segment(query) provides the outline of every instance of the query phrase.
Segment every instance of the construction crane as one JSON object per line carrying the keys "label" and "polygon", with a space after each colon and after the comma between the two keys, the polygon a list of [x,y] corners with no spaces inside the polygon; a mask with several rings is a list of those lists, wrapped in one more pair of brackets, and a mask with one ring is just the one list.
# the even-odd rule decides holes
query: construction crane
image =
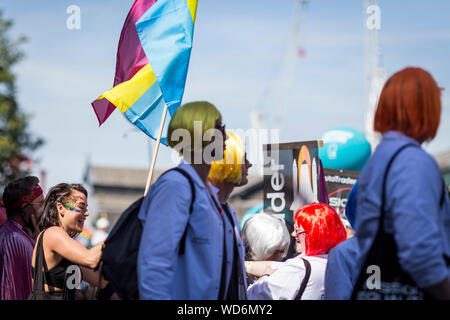
{"label": "construction crane", "polygon": [[379,32],[381,24],[381,12],[376,0],[363,0],[364,8],[365,46],[365,82],[367,98],[367,108],[365,116],[365,135],[370,144],[373,151],[381,140],[381,135],[373,130],[374,116],[379,96],[387,77],[387,70],[382,66],[381,59],[382,61],[381,49],[379,43]]}
{"label": "construction crane", "polygon": [[[270,82],[263,91],[254,109],[250,114],[250,119],[251,127],[257,130],[271,128],[282,128],[289,109],[291,93],[296,78],[298,61],[305,53],[302,44],[301,30],[305,22],[305,10],[308,0],[296,0],[295,4],[293,25],[289,36],[284,57],[281,63],[280,71],[278,77],[274,77],[275,82]],[[363,0],[364,33],[365,61],[364,76],[365,74],[366,109],[364,121],[365,123],[365,135],[370,144],[372,152],[381,140],[381,135],[373,130],[373,126],[374,116],[379,96],[387,77],[387,72],[382,63],[382,56],[379,41],[379,33],[381,21],[381,12],[376,0]],[[268,108],[264,108],[269,103],[277,108],[270,108],[269,110],[276,110],[275,114],[268,118]],[[258,159],[257,163],[263,163],[262,159]],[[263,158],[261,154],[258,158]],[[261,145],[259,149],[263,149]]]}
{"label": "construction crane", "polygon": [[[295,82],[296,68],[299,59],[305,55],[305,51],[301,45],[301,27],[304,22],[304,16],[305,6],[309,0],[295,0],[295,4],[292,29],[289,35],[284,56],[281,62],[280,71],[277,76],[269,78],[273,81],[269,81],[256,102],[256,106],[250,113],[250,120],[251,128],[258,130],[262,130],[270,128],[277,129],[282,128],[289,107],[290,101],[288,100],[291,95],[292,88]],[[263,163],[263,154],[258,152],[258,155],[250,155],[256,165],[253,170],[259,171],[261,175],[263,172],[263,167],[258,165]],[[269,110],[277,110],[274,116],[268,117],[267,109],[268,104],[276,107]],[[271,142],[258,140],[257,150],[262,150],[262,144]],[[269,139],[273,142],[274,136]]]}
{"label": "construction crane", "polygon": [[[306,54],[301,45],[301,27],[303,23],[305,7],[309,0],[296,0],[295,3],[293,25],[288,40],[286,48],[278,76],[275,79],[274,83],[270,83],[263,91],[257,102],[256,108],[250,114],[250,120],[252,128],[261,129],[267,129],[267,120],[269,120],[269,127],[278,128],[282,128],[289,106],[289,99],[293,85],[295,81],[297,61]],[[266,101],[272,101],[276,107],[276,115],[271,119],[267,119],[267,114],[263,107]],[[273,88],[272,92],[269,88]]]}

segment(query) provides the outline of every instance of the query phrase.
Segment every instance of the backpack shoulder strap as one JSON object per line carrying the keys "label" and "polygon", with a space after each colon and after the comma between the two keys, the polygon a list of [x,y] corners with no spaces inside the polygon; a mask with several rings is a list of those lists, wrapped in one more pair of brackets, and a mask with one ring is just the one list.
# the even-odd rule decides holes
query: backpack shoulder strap
{"label": "backpack shoulder strap", "polygon": [[381,205],[381,212],[379,220],[379,230],[381,230],[385,214],[385,210],[384,208],[386,200],[386,193],[387,177],[390,170],[392,164],[398,155],[400,153],[405,149],[409,147],[417,147],[414,143],[409,143],[402,146],[395,151],[393,155],[388,162],[387,166],[385,170],[382,182],[382,186]]}
{"label": "backpack shoulder strap", "polygon": [[[190,185],[191,189],[191,195],[192,193],[191,201],[189,209],[189,215],[191,215],[193,210],[193,206],[195,201],[195,188],[194,183],[191,176],[184,170],[178,167],[175,167],[165,172],[164,174],[170,171],[176,171],[182,174],[188,181]],[[179,255],[183,255],[185,250],[185,243],[186,241],[188,224],[187,224],[180,242]]]}
{"label": "backpack shoulder strap", "polygon": [[35,265],[33,275],[34,284],[33,285],[33,292],[43,292],[44,290],[44,275],[42,270],[44,262],[43,245],[43,240],[44,230],[41,234],[38,240],[38,243],[35,254]]}
{"label": "backpack shoulder strap", "polygon": [[[441,196],[440,201],[440,208],[442,209],[444,205],[445,200],[447,196],[446,188],[446,184],[443,178],[442,180],[442,184],[443,184]],[[444,254],[444,259],[446,263],[447,267],[450,266],[450,257]]]}
{"label": "backpack shoulder strap", "polygon": [[192,197],[191,196],[191,201],[190,205],[189,212],[192,213],[194,201],[195,201],[195,188],[194,183],[191,176],[185,171],[182,169],[178,167],[176,167],[167,171],[176,171],[182,174],[188,181],[190,185]]}
{"label": "backpack shoulder strap", "polygon": [[301,258],[303,261],[305,265],[305,275],[301,283],[300,289],[299,290],[295,298],[295,300],[301,300],[301,298],[306,288],[307,284],[309,281],[311,273],[311,266],[309,261],[303,258]]}
{"label": "backpack shoulder strap", "polygon": [[444,204],[445,199],[447,195],[446,188],[446,184],[443,178],[442,179],[442,185],[443,185],[441,194],[440,203],[440,207],[442,208]]}

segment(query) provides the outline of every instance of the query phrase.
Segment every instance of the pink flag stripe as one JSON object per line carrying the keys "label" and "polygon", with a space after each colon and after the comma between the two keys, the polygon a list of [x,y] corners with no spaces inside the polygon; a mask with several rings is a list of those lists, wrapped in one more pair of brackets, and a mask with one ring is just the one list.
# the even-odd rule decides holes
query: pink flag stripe
{"label": "pink flag stripe", "polygon": [[92,106],[99,122],[99,126],[107,119],[116,108],[116,107],[105,98],[101,98],[103,99],[98,99],[91,103]]}
{"label": "pink flag stripe", "polygon": [[[121,83],[129,80],[143,67],[148,63],[145,53],[142,48],[136,29],[136,23],[142,16],[157,0],[136,0],[132,6],[128,14],[122,29],[117,52],[115,76],[113,86],[114,87]],[[91,103],[100,125],[107,120],[116,107],[106,99],[102,98]]]}

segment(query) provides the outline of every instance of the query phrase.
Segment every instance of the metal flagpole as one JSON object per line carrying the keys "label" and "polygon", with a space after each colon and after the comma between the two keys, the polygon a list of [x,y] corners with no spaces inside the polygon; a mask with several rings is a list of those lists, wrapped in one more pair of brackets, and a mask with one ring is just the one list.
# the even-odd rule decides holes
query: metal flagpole
{"label": "metal flagpole", "polygon": [[156,143],[150,168],[149,173],[146,184],[144,195],[145,196],[147,195],[151,182],[152,177],[154,172],[154,168],[156,163],[157,156],[159,149],[162,134],[166,117],[167,111],[168,109],[166,104],[165,103],[163,114],[161,120],[158,136]]}

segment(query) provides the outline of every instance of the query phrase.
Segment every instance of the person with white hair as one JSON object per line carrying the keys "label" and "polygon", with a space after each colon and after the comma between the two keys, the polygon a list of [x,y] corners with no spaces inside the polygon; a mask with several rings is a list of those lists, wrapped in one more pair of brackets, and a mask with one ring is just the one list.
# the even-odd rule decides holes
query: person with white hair
{"label": "person with white hair", "polygon": [[262,212],[255,215],[246,222],[242,231],[243,239],[248,258],[253,261],[261,261],[268,260],[277,261],[283,258],[287,253],[290,241],[289,232],[284,221],[270,214]]}
{"label": "person with white hair", "polygon": [[[242,236],[247,255],[246,270],[248,277],[248,281],[249,285],[258,279],[252,272],[252,265],[254,261],[271,261],[276,262],[282,260],[287,254],[290,243],[290,235],[285,223],[282,219],[276,217],[271,214],[263,212],[256,214],[245,222],[242,232]],[[272,263],[272,268],[275,268],[274,263]]]}

